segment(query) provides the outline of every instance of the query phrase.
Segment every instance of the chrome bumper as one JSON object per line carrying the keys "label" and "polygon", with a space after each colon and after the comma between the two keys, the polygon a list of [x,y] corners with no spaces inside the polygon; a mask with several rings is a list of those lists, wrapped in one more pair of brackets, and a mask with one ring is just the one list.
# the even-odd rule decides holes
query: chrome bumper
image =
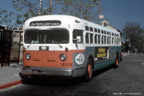
{"label": "chrome bumper", "polygon": [[70,68],[53,68],[39,67],[23,67],[22,71],[19,73],[26,76],[38,75],[38,76],[42,75],[49,76],[59,76],[72,77],[76,77],[83,76],[85,73],[85,68],[74,68],[76,69]]}

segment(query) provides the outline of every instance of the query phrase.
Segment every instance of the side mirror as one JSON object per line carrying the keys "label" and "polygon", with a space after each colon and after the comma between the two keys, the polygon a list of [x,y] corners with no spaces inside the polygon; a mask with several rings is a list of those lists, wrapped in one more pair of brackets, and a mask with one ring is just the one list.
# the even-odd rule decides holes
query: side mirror
{"label": "side mirror", "polygon": [[80,43],[81,41],[81,36],[77,36],[77,42]]}

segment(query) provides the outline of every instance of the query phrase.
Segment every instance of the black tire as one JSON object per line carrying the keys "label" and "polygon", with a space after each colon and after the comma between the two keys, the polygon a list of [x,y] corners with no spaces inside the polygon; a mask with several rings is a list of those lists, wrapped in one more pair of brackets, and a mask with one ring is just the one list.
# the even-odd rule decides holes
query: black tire
{"label": "black tire", "polygon": [[88,82],[92,79],[93,72],[93,68],[91,59],[89,59],[87,63],[86,71],[85,76],[85,81]]}
{"label": "black tire", "polygon": [[30,84],[30,78],[29,77],[24,75],[20,73],[19,74],[20,78],[21,77],[23,85],[24,84]]}
{"label": "black tire", "polygon": [[123,55],[121,51],[120,57],[120,61],[122,61]]}
{"label": "black tire", "polygon": [[24,74],[19,73],[19,77],[20,76],[22,80],[28,79],[28,76],[22,75]]}

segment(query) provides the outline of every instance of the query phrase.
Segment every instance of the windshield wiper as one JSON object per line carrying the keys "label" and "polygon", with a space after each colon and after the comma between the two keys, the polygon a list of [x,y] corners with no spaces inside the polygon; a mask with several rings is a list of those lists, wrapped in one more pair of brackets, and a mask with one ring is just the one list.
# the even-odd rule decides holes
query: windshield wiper
{"label": "windshield wiper", "polygon": [[57,45],[61,48],[64,47],[60,45],[59,42],[52,40],[52,43]]}

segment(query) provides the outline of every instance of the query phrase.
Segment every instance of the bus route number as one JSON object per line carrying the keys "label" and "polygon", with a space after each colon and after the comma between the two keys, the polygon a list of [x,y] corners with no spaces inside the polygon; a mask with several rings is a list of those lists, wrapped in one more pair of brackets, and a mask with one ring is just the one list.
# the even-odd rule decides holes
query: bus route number
{"label": "bus route number", "polygon": [[61,63],[61,66],[72,66],[72,63]]}

